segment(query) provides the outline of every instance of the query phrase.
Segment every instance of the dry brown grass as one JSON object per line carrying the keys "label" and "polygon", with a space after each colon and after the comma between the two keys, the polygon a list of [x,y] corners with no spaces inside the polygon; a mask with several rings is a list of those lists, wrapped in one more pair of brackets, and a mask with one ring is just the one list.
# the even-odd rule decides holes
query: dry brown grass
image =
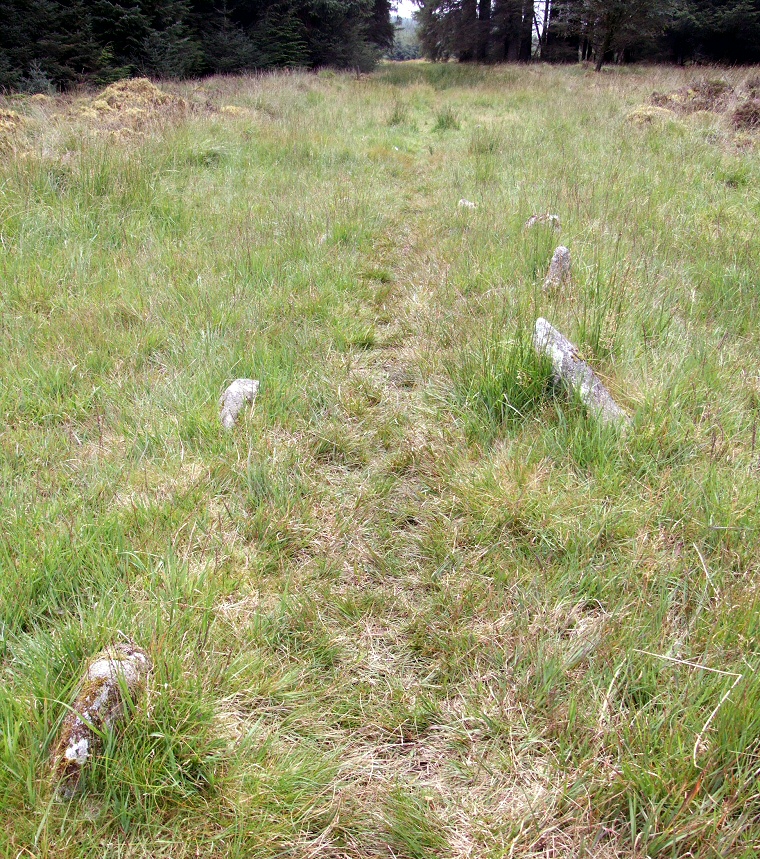
{"label": "dry brown grass", "polygon": [[28,126],[29,120],[15,111],[7,109],[0,109],[0,153],[5,152],[15,151],[22,132]]}

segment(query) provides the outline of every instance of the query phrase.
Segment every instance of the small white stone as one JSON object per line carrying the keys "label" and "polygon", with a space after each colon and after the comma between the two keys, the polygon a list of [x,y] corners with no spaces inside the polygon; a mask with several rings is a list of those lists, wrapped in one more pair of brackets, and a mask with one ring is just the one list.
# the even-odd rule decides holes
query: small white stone
{"label": "small white stone", "polygon": [[461,208],[473,209],[477,208],[477,203],[467,200],[463,198],[458,201],[458,207]]}
{"label": "small white stone", "polygon": [[237,379],[227,388],[220,399],[221,412],[220,416],[223,427],[229,430],[233,427],[240,411],[246,402],[254,402],[259,389],[259,381],[250,379]]}

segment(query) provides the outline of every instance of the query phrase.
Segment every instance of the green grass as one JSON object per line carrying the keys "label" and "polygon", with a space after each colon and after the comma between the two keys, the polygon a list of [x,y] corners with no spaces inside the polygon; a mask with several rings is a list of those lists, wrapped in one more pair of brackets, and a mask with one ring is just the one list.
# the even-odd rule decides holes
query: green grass
{"label": "green grass", "polygon": [[[216,78],[172,87],[194,105],[184,116],[141,118],[137,136],[99,125],[70,102],[12,101],[31,121],[0,158],[0,855],[54,857],[510,857],[754,857],[760,838],[759,534],[760,310],[760,167],[757,144],[734,135],[726,118],[695,115],[643,128],[625,122],[627,113],[651,94],[687,84],[689,70],[477,67],[414,63],[384,66],[372,76],[287,74],[251,78]],[[111,734],[71,804],[51,800],[48,755],[82,670],[92,653],[126,637],[147,648],[155,664],[146,696]],[[540,315],[572,338],[634,420],[626,434],[606,429],[560,388],[531,347],[532,325]],[[220,429],[217,397],[236,376],[261,380],[259,398],[230,434]],[[573,252],[573,287],[560,294],[542,290],[549,259],[559,243]],[[522,225],[541,211],[560,214],[562,231]]]}

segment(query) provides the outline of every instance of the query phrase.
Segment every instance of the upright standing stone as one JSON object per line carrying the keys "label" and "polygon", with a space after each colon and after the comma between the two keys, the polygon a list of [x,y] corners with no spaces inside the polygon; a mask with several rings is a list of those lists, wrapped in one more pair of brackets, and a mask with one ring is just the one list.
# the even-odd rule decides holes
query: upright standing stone
{"label": "upright standing stone", "polygon": [[555,378],[565,384],[578,394],[583,403],[603,422],[624,426],[630,422],[630,418],[615,402],[601,381],[588,364],[581,359],[577,347],[566,338],[545,319],[540,318],[536,320],[533,340],[534,346],[539,353],[547,355],[551,359]]}
{"label": "upright standing stone", "polygon": [[545,289],[555,289],[564,286],[569,286],[571,281],[571,257],[569,249],[563,246],[558,246],[554,252],[544,284]]}

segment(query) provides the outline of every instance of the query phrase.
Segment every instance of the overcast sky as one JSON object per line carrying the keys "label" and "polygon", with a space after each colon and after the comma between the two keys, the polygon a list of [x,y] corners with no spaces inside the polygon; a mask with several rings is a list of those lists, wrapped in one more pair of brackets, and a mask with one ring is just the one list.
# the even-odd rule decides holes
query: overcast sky
{"label": "overcast sky", "polygon": [[411,17],[413,12],[419,7],[410,0],[397,0],[396,4],[397,10],[397,14],[403,17],[407,18]]}

